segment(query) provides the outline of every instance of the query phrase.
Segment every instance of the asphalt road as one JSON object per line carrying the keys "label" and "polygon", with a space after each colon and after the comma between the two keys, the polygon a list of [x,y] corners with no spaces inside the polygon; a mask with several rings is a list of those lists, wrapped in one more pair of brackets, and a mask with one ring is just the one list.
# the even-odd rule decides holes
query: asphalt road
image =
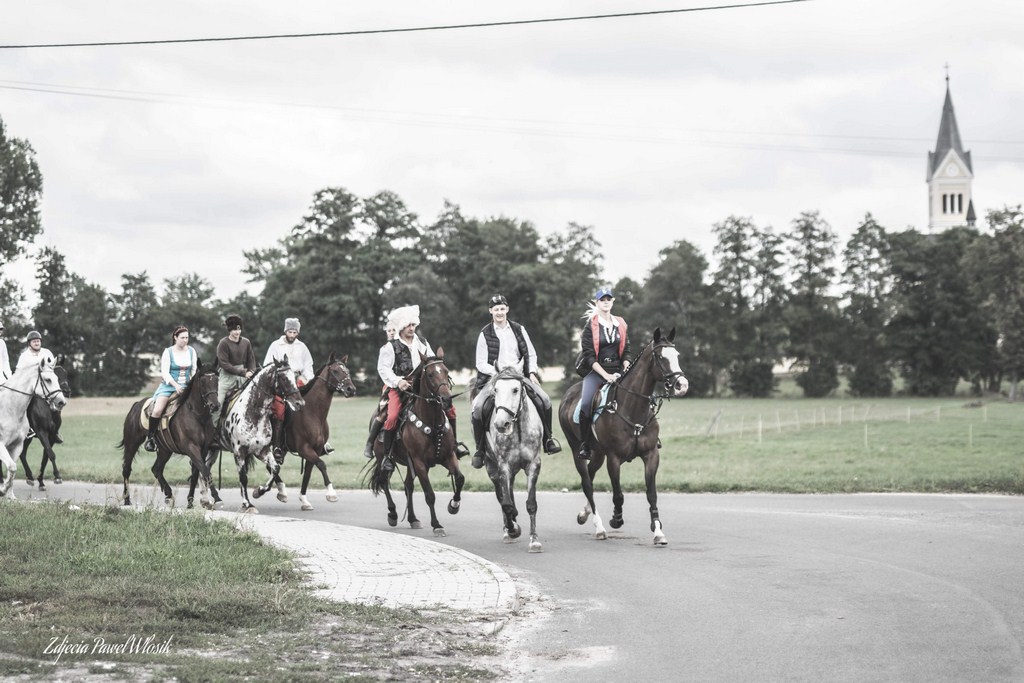
{"label": "asphalt road", "polygon": [[[584,499],[580,493],[540,493],[539,529],[544,553],[527,554],[525,538],[511,545],[502,543],[500,510],[492,494],[468,494],[456,517],[443,509],[452,494],[441,490],[437,508],[449,536],[437,539],[493,561],[513,576],[526,599],[523,608],[500,635],[519,680],[572,682],[577,681],[1024,681],[1024,498],[1004,496],[932,495],[661,495],[659,501],[668,547],[653,546],[645,497],[631,494],[625,504],[625,526],[602,541],[592,539],[593,525],[577,526],[575,519]],[[431,530],[387,527],[384,501],[363,491],[340,491],[339,503],[326,503],[319,487],[309,492],[315,511],[299,513],[296,490],[285,505],[268,496],[259,502],[262,514],[304,517],[433,539]],[[610,494],[597,494],[599,510],[608,522]],[[135,502],[158,501],[151,489],[142,489]],[[72,484],[50,488],[52,496],[68,496]],[[427,519],[421,493],[416,492],[417,513]],[[239,496],[230,487],[223,495],[230,506]],[[23,481],[16,484],[19,495],[27,490]],[[524,510],[519,522],[529,524]]]}

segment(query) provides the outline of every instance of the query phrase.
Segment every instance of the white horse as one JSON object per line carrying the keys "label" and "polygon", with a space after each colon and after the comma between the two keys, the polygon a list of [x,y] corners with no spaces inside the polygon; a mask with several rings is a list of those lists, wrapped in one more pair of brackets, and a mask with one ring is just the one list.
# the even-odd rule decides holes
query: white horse
{"label": "white horse", "polygon": [[[292,410],[298,411],[304,404],[295,380],[295,376],[286,356],[280,361],[276,360],[265,366],[248,380],[235,400],[228,399],[228,407],[221,422],[219,434],[221,444],[233,453],[238,471],[244,511],[254,513],[258,512],[249,499],[247,473],[254,463],[254,459],[263,462],[270,474],[266,487],[270,487],[280,468],[280,464],[273,456],[272,443],[271,407],[275,397],[280,395]],[[279,487],[278,499],[282,502],[288,501],[282,483]]]}
{"label": "white horse", "polygon": [[52,363],[43,363],[24,366],[15,372],[4,384],[0,385],[0,463],[7,469],[7,475],[0,486],[0,496],[9,495],[12,499],[16,498],[12,489],[16,471],[15,453],[20,454],[21,450],[29,431],[27,412],[30,401],[35,395],[46,400],[52,410],[58,411],[66,404],[66,398],[60,389],[58,376],[54,373]]}
{"label": "white horse", "polygon": [[489,380],[493,394],[494,407],[487,431],[485,461],[488,474],[494,485],[497,498],[502,508],[504,523],[504,542],[513,543],[521,534],[521,529],[516,520],[518,513],[514,498],[514,482],[518,471],[525,471],[527,479],[527,511],[530,517],[530,540],[527,552],[542,552],[543,548],[537,534],[536,523],[536,486],[541,467],[540,451],[544,431],[542,419],[528,392],[529,380],[516,371],[506,368]]}

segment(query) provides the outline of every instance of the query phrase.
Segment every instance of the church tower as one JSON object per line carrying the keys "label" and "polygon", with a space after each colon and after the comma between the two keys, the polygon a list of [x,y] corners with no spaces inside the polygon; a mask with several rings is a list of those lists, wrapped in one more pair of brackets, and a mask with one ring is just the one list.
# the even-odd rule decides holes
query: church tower
{"label": "church tower", "polygon": [[955,226],[974,225],[975,213],[972,200],[972,189],[973,171],[970,152],[963,149],[956,121],[949,88],[948,72],[946,78],[946,92],[935,150],[928,153],[927,180],[929,191],[929,231],[934,232]]}

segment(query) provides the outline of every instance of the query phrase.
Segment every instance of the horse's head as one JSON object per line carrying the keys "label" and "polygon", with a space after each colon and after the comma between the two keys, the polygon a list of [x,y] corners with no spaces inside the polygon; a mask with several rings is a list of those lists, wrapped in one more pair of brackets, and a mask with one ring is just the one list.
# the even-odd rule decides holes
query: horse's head
{"label": "horse's head", "polygon": [[673,396],[679,397],[685,395],[688,389],[688,381],[681,370],[679,363],[679,353],[672,343],[675,335],[674,326],[666,336],[662,336],[660,328],[655,329],[652,345],[652,361],[656,372],[664,384],[666,391]]}
{"label": "horse's head", "polygon": [[413,387],[415,392],[432,400],[437,400],[445,411],[449,410],[452,405],[452,399],[449,372],[443,361],[444,355],[443,348],[438,347],[437,356],[422,358],[419,368],[417,368],[419,384],[418,388]]}
{"label": "horse's head", "polygon": [[57,377],[60,389],[66,399],[70,399],[71,393],[67,371],[63,365],[65,359],[65,355],[61,355],[56,358],[56,363],[53,368],[54,373]]}
{"label": "horse's head", "polygon": [[350,373],[345,364],[348,360],[347,354],[340,359],[336,359],[335,355],[332,351],[327,364],[320,372],[318,376],[324,381],[331,392],[339,393],[346,397],[351,397],[356,395],[356,388],[351,379]]}
{"label": "horse's head", "polygon": [[46,364],[40,363],[38,367],[38,379],[35,385],[34,394],[46,400],[52,410],[61,410],[67,401],[61,388],[59,379],[53,369],[53,364]]}
{"label": "horse's head", "polygon": [[525,393],[524,385],[525,378],[516,371],[507,368],[502,370],[491,379],[492,383],[494,406],[491,423],[499,433],[507,435],[511,432],[519,418],[524,405]]}
{"label": "horse's head", "polygon": [[200,369],[197,373],[192,382],[191,390],[198,392],[204,406],[211,416],[215,418],[220,413],[220,403],[218,399],[218,388],[219,380],[216,368],[212,368],[208,370]]}
{"label": "horse's head", "polygon": [[287,354],[280,361],[275,359],[272,364],[267,368],[272,376],[274,394],[282,397],[291,409],[297,411],[303,407],[304,402],[296,382],[295,374],[288,361]]}

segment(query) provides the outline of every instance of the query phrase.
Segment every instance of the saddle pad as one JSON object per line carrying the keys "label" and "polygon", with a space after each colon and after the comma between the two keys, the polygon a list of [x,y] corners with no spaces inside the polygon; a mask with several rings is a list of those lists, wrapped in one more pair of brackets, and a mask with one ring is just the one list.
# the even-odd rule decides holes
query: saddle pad
{"label": "saddle pad", "polygon": [[[602,387],[599,392],[599,399],[598,404],[594,409],[592,416],[592,423],[596,421],[603,411],[606,404],[610,385],[606,383]],[[577,401],[575,407],[573,415],[573,422],[580,425],[581,405],[582,401]]]}
{"label": "saddle pad", "polygon": [[[174,415],[180,405],[176,394],[169,401],[165,407],[165,410],[160,423],[159,429],[164,430],[168,428],[170,418]],[[142,410],[140,414],[140,422],[141,426],[144,430],[148,430],[149,424],[151,418],[150,414],[152,408],[153,398],[151,397],[144,402]]]}

